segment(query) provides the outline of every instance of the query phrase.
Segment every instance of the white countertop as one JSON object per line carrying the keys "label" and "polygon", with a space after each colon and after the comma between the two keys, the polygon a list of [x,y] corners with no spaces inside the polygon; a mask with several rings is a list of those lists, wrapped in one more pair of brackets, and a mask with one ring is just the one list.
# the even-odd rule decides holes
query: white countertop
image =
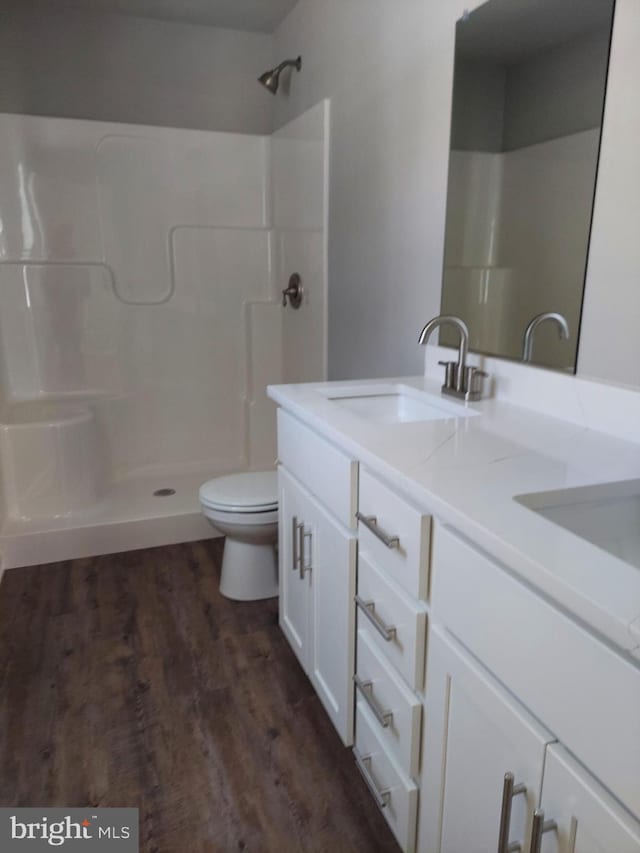
{"label": "white countertop", "polygon": [[469,405],[482,416],[413,423],[375,424],[356,415],[327,399],[327,392],[340,387],[399,383],[440,396],[440,383],[420,377],[393,379],[272,386],[267,391],[273,400],[351,454],[362,463],[503,564],[544,595],[617,646],[640,659],[640,570],[582,539],[513,500],[516,495],[640,478],[640,444],[632,443],[501,401],[489,400]]}

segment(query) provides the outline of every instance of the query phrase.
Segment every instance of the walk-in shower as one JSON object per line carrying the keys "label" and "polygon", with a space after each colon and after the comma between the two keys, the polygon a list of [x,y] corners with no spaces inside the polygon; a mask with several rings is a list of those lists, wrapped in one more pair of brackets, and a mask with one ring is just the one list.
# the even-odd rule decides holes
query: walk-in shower
{"label": "walk-in shower", "polygon": [[[268,383],[321,380],[325,374],[327,150],[328,106],[324,101],[271,136],[214,132],[6,114],[0,115],[0,545],[4,568],[208,537],[213,532],[199,510],[198,487],[220,474],[273,468],[276,457],[275,409],[265,393]],[[282,291],[294,270],[305,279],[305,300],[299,312],[282,309]]]}

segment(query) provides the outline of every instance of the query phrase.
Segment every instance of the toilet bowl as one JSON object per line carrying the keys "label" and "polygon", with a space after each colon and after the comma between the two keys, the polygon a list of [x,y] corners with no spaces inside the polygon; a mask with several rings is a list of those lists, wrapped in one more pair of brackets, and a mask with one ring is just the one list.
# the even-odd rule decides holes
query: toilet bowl
{"label": "toilet bowl", "polygon": [[278,531],[277,476],[276,471],[243,473],[213,479],[202,486],[199,495],[203,513],[215,528],[226,536],[220,583],[220,593],[228,598],[241,601],[259,600],[278,596],[278,579],[275,547]]}

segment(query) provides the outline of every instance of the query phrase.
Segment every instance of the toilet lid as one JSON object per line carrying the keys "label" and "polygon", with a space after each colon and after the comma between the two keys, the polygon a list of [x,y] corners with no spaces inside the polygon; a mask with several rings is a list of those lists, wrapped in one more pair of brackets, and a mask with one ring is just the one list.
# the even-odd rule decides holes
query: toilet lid
{"label": "toilet lid", "polygon": [[273,471],[241,473],[217,478],[204,484],[200,489],[200,500],[202,504],[211,508],[229,512],[256,512],[273,510],[277,508],[277,472]]}

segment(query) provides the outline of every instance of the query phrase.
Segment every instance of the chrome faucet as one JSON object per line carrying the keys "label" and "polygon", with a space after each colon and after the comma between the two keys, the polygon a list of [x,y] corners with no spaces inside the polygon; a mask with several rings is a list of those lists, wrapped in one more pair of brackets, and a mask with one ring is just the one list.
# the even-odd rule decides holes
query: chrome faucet
{"label": "chrome faucet", "polygon": [[554,312],[546,312],[538,315],[531,320],[526,329],[524,337],[522,360],[527,363],[532,361],[534,340],[536,330],[541,324],[547,321],[554,321],[558,326],[559,336],[561,340],[568,340],[570,336],[569,326],[566,319],[562,314]]}
{"label": "chrome faucet", "polygon": [[482,379],[488,375],[477,367],[466,365],[469,341],[469,332],[465,323],[459,317],[444,315],[433,318],[427,323],[420,334],[419,343],[425,346],[434,330],[443,325],[451,325],[458,330],[460,337],[458,361],[445,361],[439,362],[446,370],[442,393],[446,395],[472,401],[481,399]]}

